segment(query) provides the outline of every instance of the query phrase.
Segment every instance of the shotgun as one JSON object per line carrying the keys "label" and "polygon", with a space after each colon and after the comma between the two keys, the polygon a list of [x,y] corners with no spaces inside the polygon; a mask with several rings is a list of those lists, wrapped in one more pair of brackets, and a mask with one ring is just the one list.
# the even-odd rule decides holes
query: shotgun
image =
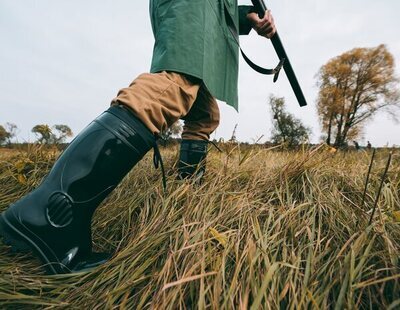
{"label": "shotgun", "polygon": [[[278,33],[276,32],[271,39],[274,48],[281,62],[283,61],[283,68],[297,99],[300,106],[303,107],[307,105],[307,103],[294,71],[292,67],[289,59],[284,48]],[[252,0],[253,5],[256,11],[260,18],[263,18],[267,9],[266,4],[265,6],[264,0]]]}

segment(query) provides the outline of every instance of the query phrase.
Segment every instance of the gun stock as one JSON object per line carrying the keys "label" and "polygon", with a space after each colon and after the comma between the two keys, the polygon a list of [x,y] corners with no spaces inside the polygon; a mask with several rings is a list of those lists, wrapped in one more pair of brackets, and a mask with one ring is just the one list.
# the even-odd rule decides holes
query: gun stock
{"label": "gun stock", "polygon": [[[302,107],[307,105],[307,102],[305,98],[302,90],[296,76],[286,52],[277,31],[271,39],[274,48],[280,60],[285,59],[283,66],[284,70],[292,88],[295,94],[299,104]],[[251,0],[260,18],[263,17],[267,8],[263,0]]]}

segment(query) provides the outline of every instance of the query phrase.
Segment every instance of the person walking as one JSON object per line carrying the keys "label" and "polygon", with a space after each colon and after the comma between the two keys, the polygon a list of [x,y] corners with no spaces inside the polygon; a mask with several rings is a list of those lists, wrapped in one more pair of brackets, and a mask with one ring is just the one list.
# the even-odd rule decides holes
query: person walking
{"label": "person walking", "polygon": [[191,178],[196,173],[204,173],[208,142],[211,134],[217,128],[220,119],[217,98],[238,109],[238,59],[239,51],[237,40],[238,34],[247,34],[254,28],[260,36],[271,38],[276,32],[274,21],[269,10],[262,19],[257,16],[252,6],[237,6],[237,0],[150,0],[150,15],[155,42],[150,73],[141,74],[127,87],[120,90],[108,109],[85,128],[59,157],[48,175],[39,187],[10,206],[0,217],[0,234],[5,242],[18,251],[33,251],[43,262],[48,273],[57,274],[83,271],[101,265],[109,259],[110,253],[96,253],[92,252],[91,221],[93,213],[100,204],[149,150],[154,149],[155,163],[161,162],[156,142],[159,134],[178,120],[183,119],[184,123],[178,168],[178,174],[181,179]]}

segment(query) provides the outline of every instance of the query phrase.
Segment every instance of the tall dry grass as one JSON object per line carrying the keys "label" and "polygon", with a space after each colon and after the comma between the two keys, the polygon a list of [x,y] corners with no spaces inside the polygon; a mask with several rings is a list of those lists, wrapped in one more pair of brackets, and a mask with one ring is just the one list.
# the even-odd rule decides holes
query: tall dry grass
{"label": "tall dry grass", "polygon": [[[201,185],[176,181],[173,166],[177,159],[177,148],[162,150],[168,175],[168,192],[163,194],[159,172],[151,168],[151,157],[147,156],[129,175],[99,209],[94,218],[93,228],[95,249],[102,251],[114,251],[115,255],[109,263],[91,272],[71,275],[51,276],[42,275],[39,263],[27,255],[12,254],[7,246],[0,244],[0,307],[25,308],[136,309],[150,308],[159,309],[311,309],[400,308],[400,225],[398,221],[400,206],[400,154],[395,153],[372,223],[368,225],[388,153],[384,151],[378,152],[364,206],[362,200],[365,180],[371,154],[367,152],[341,153],[323,146],[317,149],[292,152],[265,149],[256,146],[243,149],[235,145],[223,145],[223,154],[213,151],[209,154],[206,179]],[[25,153],[0,157],[0,211],[36,186],[50,168],[56,153],[38,149],[32,149]]]}

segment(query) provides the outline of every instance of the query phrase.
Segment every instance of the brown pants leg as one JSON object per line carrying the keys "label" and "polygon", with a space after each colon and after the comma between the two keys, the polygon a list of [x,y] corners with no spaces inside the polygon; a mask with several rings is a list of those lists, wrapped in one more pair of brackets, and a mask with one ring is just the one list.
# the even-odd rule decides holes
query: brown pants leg
{"label": "brown pants leg", "polygon": [[121,89],[116,97],[111,104],[123,104],[129,107],[133,112],[147,127],[152,133],[157,134],[165,130],[182,117],[185,121],[184,131],[182,136],[184,139],[203,140],[208,140],[210,135],[217,127],[219,123],[219,110],[216,101],[211,95],[200,80],[186,75],[173,72],[167,72],[163,72],[154,74],[143,74],[133,81],[129,87]]}
{"label": "brown pants leg", "polygon": [[216,100],[215,99],[204,86],[199,89],[196,100],[188,114],[181,118],[184,120],[184,126],[182,135],[182,139],[199,140],[209,140],[211,133],[215,131],[219,124],[220,118],[219,108]]}

